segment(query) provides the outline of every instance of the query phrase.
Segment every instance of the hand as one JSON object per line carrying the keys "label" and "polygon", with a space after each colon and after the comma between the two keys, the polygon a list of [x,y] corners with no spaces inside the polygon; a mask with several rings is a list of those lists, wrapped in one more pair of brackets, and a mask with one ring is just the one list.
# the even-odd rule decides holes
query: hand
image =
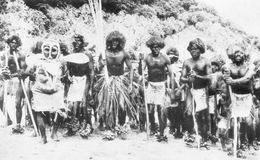
{"label": "hand", "polygon": [[234,84],[234,80],[230,77],[226,77],[225,80],[225,82],[229,85],[230,85]]}

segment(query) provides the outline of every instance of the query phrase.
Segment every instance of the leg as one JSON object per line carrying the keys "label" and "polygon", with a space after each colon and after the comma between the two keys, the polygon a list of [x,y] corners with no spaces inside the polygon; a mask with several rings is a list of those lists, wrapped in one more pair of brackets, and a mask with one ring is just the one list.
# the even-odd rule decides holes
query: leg
{"label": "leg", "polygon": [[162,106],[157,106],[158,117],[159,123],[160,132],[160,136],[163,136],[164,135],[164,131],[166,127],[167,123],[167,110],[161,107]]}
{"label": "leg", "polygon": [[57,113],[52,113],[52,116],[51,114],[53,121],[53,125],[52,129],[51,138],[55,141],[59,141],[57,134],[58,129],[62,121],[62,117],[56,112]]}
{"label": "leg", "polygon": [[153,135],[157,133],[157,126],[155,122],[155,117],[154,116],[155,110],[155,106],[150,104],[148,105],[149,115],[150,127],[150,131],[151,133],[149,134]]}
{"label": "leg", "polygon": [[36,112],[37,122],[40,133],[41,133],[42,143],[45,144],[47,143],[46,133],[45,124],[45,119],[44,115],[40,112]]}

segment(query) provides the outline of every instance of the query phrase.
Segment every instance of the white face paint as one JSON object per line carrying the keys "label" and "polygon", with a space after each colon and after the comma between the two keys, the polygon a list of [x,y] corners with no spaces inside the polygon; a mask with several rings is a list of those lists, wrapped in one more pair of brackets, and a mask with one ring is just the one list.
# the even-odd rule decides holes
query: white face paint
{"label": "white face paint", "polygon": [[53,60],[54,59],[58,59],[60,54],[60,47],[58,43],[50,41],[48,41],[42,44],[42,53],[45,58]]}

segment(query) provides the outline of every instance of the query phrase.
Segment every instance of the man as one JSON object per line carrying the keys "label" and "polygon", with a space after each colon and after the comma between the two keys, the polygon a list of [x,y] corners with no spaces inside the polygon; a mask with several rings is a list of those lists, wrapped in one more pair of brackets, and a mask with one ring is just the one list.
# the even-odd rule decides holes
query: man
{"label": "man", "polygon": [[[166,53],[169,58],[170,58],[171,64],[170,66],[173,73],[172,73],[174,77],[174,81],[175,85],[174,84],[175,95],[175,99],[171,100],[170,106],[168,109],[168,118],[170,122],[170,132],[172,135],[173,133],[175,138],[182,138],[181,126],[182,118],[182,113],[183,115],[182,109],[184,104],[183,101],[184,97],[184,93],[183,91],[184,85],[182,84],[180,84],[180,80],[182,64],[179,60],[179,53],[177,49],[175,48],[169,48]],[[170,77],[168,77],[167,80],[167,88],[171,94],[172,87],[171,89],[170,83]]]}
{"label": "man", "polygon": [[[187,92],[186,106],[185,115],[187,119],[188,117],[189,122],[187,122],[192,124],[192,114],[196,114],[196,119],[195,117],[194,123],[198,123],[198,128],[195,128],[196,134],[198,134],[202,137],[201,146],[207,146],[208,130],[208,111],[207,98],[206,89],[208,85],[209,79],[208,75],[211,73],[210,69],[210,65],[209,60],[201,56],[201,54],[205,53],[205,46],[202,40],[198,38],[191,41],[190,42],[187,49],[190,53],[192,58],[190,58],[184,61],[183,65],[181,78],[181,82],[189,84],[189,92]],[[192,132],[191,125],[188,132]]]}
{"label": "man", "polygon": [[[22,45],[21,40],[19,37],[14,35],[15,36],[12,36],[7,39],[7,43],[9,48],[2,56],[1,54],[1,66],[3,67],[7,67],[9,71],[8,70],[8,75],[5,76],[11,78],[4,84],[7,84],[7,93],[4,95],[9,95],[6,97],[4,97],[4,101],[9,103],[14,101],[16,110],[16,125],[13,129],[13,133],[23,133],[23,128],[21,127],[22,111],[22,107],[21,103],[23,98],[24,98],[24,93],[21,84],[21,80],[23,80],[28,76],[30,75],[25,72],[25,71],[27,67],[25,60],[25,55],[22,54],[19,48]],[[16,65],[16,60],[14,55],[16,55],[16,56],[18,60],[20,71]],[[6,103],[2,105],[7,105],[7,103]],[[12,107],[10,106],[4,106],[7,107]]]}
{"label": "man", "polygon": [[[71,113],[71,123],[74,123],[68,126],[68,131],[64,134],[67,136],[71,136],[75,134],[77,130],[77,126],[73,132],[73,125],[77,125],[77,123],[82,122],[82,127],[80,132],[81,136],[87,136],[88,133],[83,130],[87,129],[88,131],[90,126],[92,129],[91,115],[92,109],[86,99],[92,97],[93,84],[94,78],[94,70],[93,57],[84,50],[84,46],[85,44],[83,35],[76,35],[72,38],[74,39],[73,46],[73,53],[67,57],[67,68],[68,72],[67,74],[69,82],[68,87],[67,96],[67,100]],[[77,61],[71,61],[77,57],[75,56],[79,56]],[[79,61],[86,58],[86,62],[81,62]],[[81,117],[83,114],[83,123]]]}
{"label": "man", "polygon": [[232,93],[234,102],[232,102],[232,109],[231,113],[233,118],[236,117],[239,119],[240,127],[240,134],[241,148],[243,149],[247,148],[246,142],[248,141],[249,146],[253,146],[254,139],[255,137],[254,133],[253,118],[251,114],[251,110],[255,108],[253,106],[252,89],[252,80],[254,72],[254,66],[249,64],[245,61],[246,57],[245,53],[245,49],[242,45],[238,44],[236,44],[232,47],[232,51],[234,55],[232,62],[225,70],[224,75],[224,79],[227,84],[231,86]]}
{"label": "man", "polygon": [[65,110],[64,97],[64,86],[60,80],[64,73],[63,73],[59,59],[60,53],[60,46],[57,41],[46,39],[48,40],[43,41],[42,48],[42,54],[34,54],[26,58],[29,66],[28,71],[35,77],[30,79],[32,80],[31,88],[33,97],[32,106],[35,113],[38,130],[40,131],[43,144],[47,143],[46,131],[46,127],[47,121],[48,123],[51,118],[53,123],[51,137],[53,140],[58,141],[57,131],[62,119],[61,115],[65,116],[62,110]]}
{"label": "man", "polygon": [[[159,37],[155,36],[152,36],[146,43],[147,47],[150,48],[151,52],[144,59],[143,72],[147,66],[148,70],[148,86],[146,90],[147,98],[146,103],[148,104],[149,112],[149,117],[151,125],[151,134],[155,134],[156,132],[156,127],[154,115],[155,110],[155,106],[157,106],[158,117],[159,123],[159,131],[160,133],[157,138],[158,138],[159,143],[161,141],[167,141],[167,137],[165,136],[164,135],[164,131],[166,127],[167,123],[167,109],[165,106],[164,101],[165,103],[166,84],[167,74],[167,70],[169,71],[168,73],[170,77],[170,85],[174,85],[174,82],[172,76],[172,72],[170,66],[170,60],[167,56],[163,54],[159,51],[165,46],[164,40]],[[174,93],[174,86],[171,88],[173,88],[171,94],[171,99],[173,99]]]}
{"label": "man", "polygon": [[[98,112],[101,118],[101,122],[100,126],[102,129],[103,122],[105,122],[106,128],[110,130],[114,130],[116,125],[124,126],[126,119],[126,115],[131,116],[132,118],[136,116],[136,112],[132,103],[130,99],[130,93],[132,92],[133,78],[133,70],[129,54],[124,51],[124,48],[126,40],[122,33],[116,31],[112,31],[106,38],[106,44],[105,57],[100,57],[99,61],[100,69],[107,67],[107,72],[104,70],[103,71],[104,74],[108,73],[108,77],[105,75],[99,79],[95,87],[95,89],[99,92],[97,96],[98,100],[98,108],[99,108]],[[128,78],[124,74],[124,65],[125,63],[130,73]]]}

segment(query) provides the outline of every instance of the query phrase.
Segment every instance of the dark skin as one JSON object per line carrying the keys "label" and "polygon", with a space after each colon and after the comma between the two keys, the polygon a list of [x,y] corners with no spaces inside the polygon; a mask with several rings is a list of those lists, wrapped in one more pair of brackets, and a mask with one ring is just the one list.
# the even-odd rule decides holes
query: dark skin
{"label": "dark skin", "polygon": [[[19,47],[17,42],[14,38],[8,45],[9,47],[9,51],[7,54],[8,57],[7,66],[10,72],[10,73],[7,77],[11,78],[14,77],[22,78],[23,79],[29,76],[31,76],[33,75],[26,71],[27,67],[25,60],[25,56],[20,54],[19,50],[18,52],[18,47]],[[15,104],[16,108],[16,114],[17,124],[20,124],[22,116],[22,108],[21,104],[22,98],[25,96],[20,85],[17,89]],[[4,65],[6,65],[6,55],[2,55],[2,59],[1,57],[2,63]],[[20,70],[19,71],[15,61],[15,57],[14,54],[16,54],[18,61]]]}
{"label": "dark skin", "polygon": [[[241,51],[236,51],[233,58],[232,63],[229,68],[224,68],[224,79],[227,85],[230,85],[232,89],[232,92],[238,94],[251,94],[252,90],[250,83],[251,84],[254,73],[253,68],[252,68],[245,63],[245,54]],[[251,134],[254,133],[253,122],[252,118],[248,115],[247,117],[242,117],[245,118],[245,121],[240,121],[240,132],[241,134],[240,139],[241,143],[245,143],[246,136],[245,136],[247,132],[247,136],[248,142],[251,146],[252,144],[254,139],[254,135]],[[240,118],[239,116],[239,120],[241,120]]]}
{"label": "dark skin", "polygon": [[[82,64],[68,63],[67,66],[69,73],[69,75],[70,77],[75,76],[87,76],[84,94],[83,97],[83,111],[84,117],[88,123],[92,124],[91,123],[89,119],[90,119],[90,115],[88,112],[92,111],[91,110],[88,105],[89,105],[87,101],[87,97],[92,97],[92,94],[94,82],[94,61],[92,55],[84,52],[86,52],[84,49],[83,41],[80,38],[76,37],[74,39],[73,45],[74,47],[73,54],[82,53],[84,53],[88,56],[90,62]],[[81,118],[77,116],[79,114],[77,110],[80,105],[81,102],[73,102],[73,115],[76,117]]]}
{"label": "dark skin", "polygon": [[[106,63],[109,76],[119,76],[124,74],[124,65],[125,63],[130,72],[130,89],[128,90],[132,91],[133,77],[133,69],[132,65],[130,61],[130,56],[124,50],[118,51],[119,43],[119,41],[117,40],[113,40],[111,45],[111,49],[110,50],[106,50]],[[104,61],[101,61],[101,57],[99,62],[102,68],[104,65]]]}
{"label": "dark skin", "polygon": [[186,83],[193,83],[194,90],[195,89],[199,89],[207,87],[207,83],[210,78],[209,76],[211,72],[210,68],[210,64],[206,58],[202,57],[201,56],[200,50],[198,48],[194,47],[194,49],[190,51],[192,58],[185,60],[183,64],[181,79],[181,82]]}
{"label": "dark skin", "polygon": [[231,64],[229,69],[225,70],[224,78],[227,84],[232,86],[231,87],[233,92],[239,94],[247,94],[251,93],[250,81],[252,80],[254,73],[252,68],[251,70],[245,62],[244,64],[245,54],[239,51],[234,54],[233,63]]}
{"label": "dark skin", "polygon": [[[160,53],[161,48],[156,44],[154,44],[154,45],[150,47],[151,53],[146,56],[144,60],[143,70],[145,70],[147,66],[148,70],[148,81],[153,82],[163,82],[165,81],[167,77],[166,75],[169,74],[170,78],[170,85],[173,86],[172,89],[171,99],[174,99],[174,78],[173,78],[171,69],[170,64],[171,66],[170,60],[167,56]],[[165,130],[167,120],[165,119],[168,117],[161,115],[166,113],[161,113],[160,106],[158,108],[158,116],[160,128],[160,136],[163,136],[164,134],[164,128]],[[149,106],[150,110],[154,111],[154,105],[149,104]],[[150,119],[151,117],[153,115],[150,115]],[[168,70],[169,72],[166,71]],[[150,122],[153,123],[155,122]]]}

